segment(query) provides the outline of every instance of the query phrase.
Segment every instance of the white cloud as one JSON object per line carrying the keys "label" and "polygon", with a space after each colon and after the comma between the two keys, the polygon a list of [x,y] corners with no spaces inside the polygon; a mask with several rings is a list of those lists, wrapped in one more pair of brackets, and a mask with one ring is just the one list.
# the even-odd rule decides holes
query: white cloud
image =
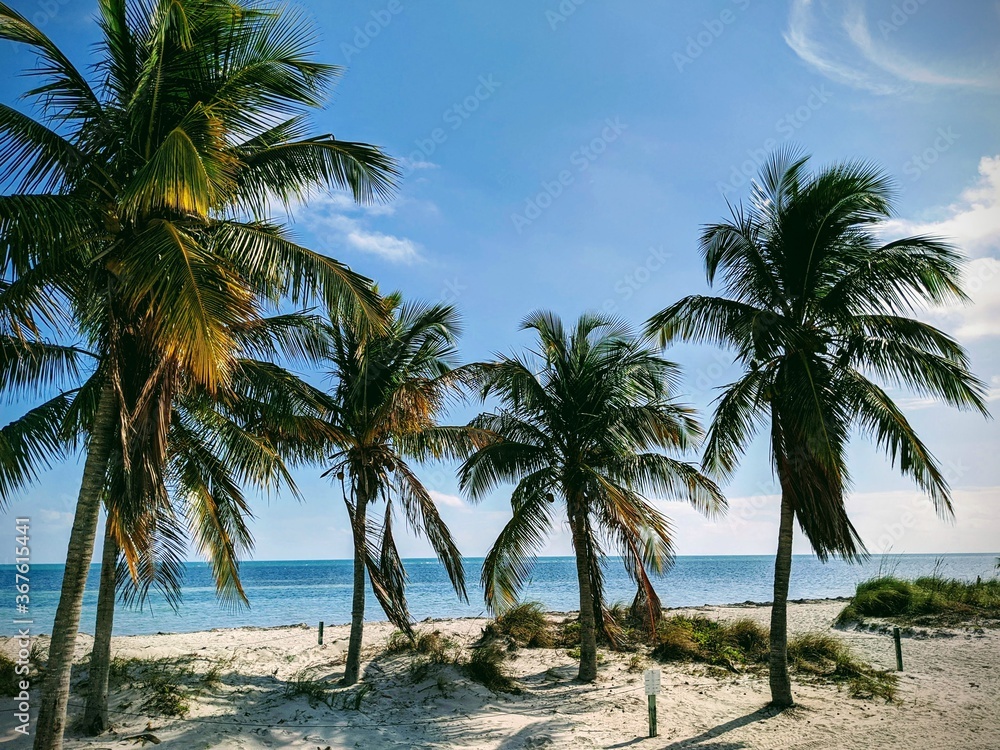
{"label": "white cloud", "polygon": [[[835,81],[880,95],[899,94],[919,85],[995,88],[996,82],[992,76],[976,77],[951,74],[934,69],[894,49],[887,38],[880,41],[873,40],[864,2],[833,3],[822,0],[793,0],[787,29],[784,35],[785,41],[802,60],[815,69]],[[898,31],[900,24],[882,19],[879,24],[885,38],[889,36],[886,30]],[[903,24],[909,20],[904,14]]]}
{"label": "white cloud", "polygon": [[467,509],[468,507],[464,500],[458,496],[448,494],[434,490],[429,490],[429,494],[435,504],[452,508]]}
{"label": "white cloud", "polygon": [[938,212],[939,218],[928,220],[894,220],[884,225],[885,231],[900,235],[929,234],[944,237],[972,255],[977,256],[1000,252],[1000,155],[981,157],[978,167],[978,180],[962,192],[956,201]]}
{"label": "white cloud", "polygon": [[330,194],[316,197],[297,208],[304,224],[317,234],[321,240],[333,245],[339,242],[357,251],[375,256],[392,263],[411,264],[421,259],[421,248],[414,241],[375,230],[370,225],[373,219],[395,214],[395,206],[391,204],[359,205],[345,194]]}
{"label": "white cloud", "polygon": [[944,238],[972,256],[964,271],[964,286],[972,301],[968,304],[930,310],[928,314],[934,323],[946,328],[961,339],[975,339],[1000,334],[1000,250],[1000,155],[981,158],[979,163],[977,180],[951,204],[935,212],[939,218],[928,220],[897,219],[885,223],[881,228],[887,238],[914,235],[931,235]]}

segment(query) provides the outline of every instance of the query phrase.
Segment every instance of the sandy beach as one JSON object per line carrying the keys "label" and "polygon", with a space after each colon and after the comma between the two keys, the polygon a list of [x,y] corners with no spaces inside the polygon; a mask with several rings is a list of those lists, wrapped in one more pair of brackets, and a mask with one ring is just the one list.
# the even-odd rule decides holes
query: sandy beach
{"label": "sandy beach", "polygon": [[[766,709],[767,677],[759,674],[722,674],[698,665],[661,664],[663,686],[659,701],[659,737],[647,738],[647,717],[641,665],[629,654],[603,650],[598,683],[586,687],[575,682],[576,662],[564,649],[519,649],[508,665],[523,689],[519,695],[496,694],[469,680],[455,665],[412,666],[423,659],[414,653],[385,653],[392,627],[383,622],[366,626],[364,682],[346,690],[335,686],[342,672],[348,632],[346,626],[327,627],[323,646],[318,645],[316,626],[222,629],[196,633],[115,637],[112,654],[120,658],[168,659],[185,668],[190,710],[184,719],[157,718],[142,708],[146,695],[126,682],[111,698],[114,732],[98,738],[67,737],[67,749],[136,747],[153,735],[163,747],[256,750],[264,748],[472,748],[480,750],[527,748],[701,748],[705,750],[804,750],[868,748],[927,750],[951,748],[994,750],[1000,745],[1000,631],[952,630],[913,634],[903,640],[905,667],[896,704],[852,698],[834,685],[796,680],[797,708],[775,716]],[[791,603],[789,617],[791,632],[831,631],[871,664],[886,669],[894,667],[893,641],[885,634],[830,629],[844,601]],[[438,630],[466,649],[480,636],[485,619],[456,619],[419,622],[418,631]],[[725,619],[749,617],[766,624],[770,608],[759,604],[675,610]],[[288,686],[303,678],[331,682],[327,704],[288,694]],[[12,732],[11,716],[4,712],[0,743],[15,748],[27,743]],[[90,649],[90,637],[80,636],[77,657],[81,660]],[[73,696],[70,715],[80,714],[82,697]]]}

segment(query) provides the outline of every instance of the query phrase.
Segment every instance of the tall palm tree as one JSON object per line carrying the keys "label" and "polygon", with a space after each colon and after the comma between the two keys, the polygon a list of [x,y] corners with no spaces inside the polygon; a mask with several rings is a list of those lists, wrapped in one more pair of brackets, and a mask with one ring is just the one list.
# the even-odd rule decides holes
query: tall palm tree
{"label": "tall palm tree", "polygon": [[516,482],[511,498],[513,515],[486,556],[481,573],[487,604],[495,612],[512,606],[531,569],[533,557],[556,521],[556,499],[561,500],[572,536],[579,585],[581,640],[579,680],[593,681],[597,676],[596,631],[605,629],[601,534],[621,552],[628,573],[636,582],[650,618],[655,619],[662,608],[647,571],[662,572],[672,559],[672,538],[668,520],[646,499],[651,491],[685,498],[707,515],[724,510],[726,502],[716,485],[691,465],[654,450],[684,451],[692,448],[702,434],[691,410],[674,402],[668,392],[676,383],[677,367],[648,349],[620,320],[584,314],[571,332],[552,313],[538,312],[525,319],[521,328],[535,331],[539,341],[532,357],[506,356],[481,370],[482,398],[494,396],[501,402],[498,411],[480,415],[470,425],[497,434],[502,440],[478,450],[460,467],[460,486],[476,501],[503,482]]}
{"label": "tall palm tree", "polygon": [[727,297],[688,296],[652,317],[647,326],[664,344],[676,340],[711,342],[732,348],[745,372],[722,390],[707,438],[703,462],[705,469],[718,476],[730,476],[756,432],[768,425],[771,458],[782,492],[770,633],[770,685],[773,705],[784,708],[794,703],[787,668],[786,612],[794,522],[798,522],[821,561],[833,555],[856,561],[867,553],[847,514],[844,501],[850,482],[845,450],[853,429],[872,439],[927,493],[941,516],[952,514],[949,487],[935,459],[878,380],[892,387],[905,387],[951,405],[987,414],[983,383],[970,373],[966,353],[954,339],[911,316],[918,305],[966,301],[960,285],[960,253],[938,238],[918,236],[884,242],[877,234],[878,225],[891,214],[891,182],[883,172],[866,162],[840,163],[809,174],[805,155],[780,150],[763,165],[749,205],[734,208],[731,220],[705,227],[700,241],[710,285],[721,272]]}
{"label": "tall palm tree", "polygon": [[[347,188],[360,201],[386,196],[397,170],[376,147],[309,134],[308,111],[321,103],[338,69],[312,61],[312,30],[301,16],[252,3],[244,5],[223,0],[100,0],[101,54],[91,82],[33,23],[0,2],[0,38],[30,47],[40,62],[32,72],[38,84],[26,94],[42,113],[41,120],[0,104],[0,267],[6,282],[25,282],[24,299],[38,300],[43,289],[64,295],[98,363],[99,384],[80,491],[40,705],[35,748],[61,748],[72,658],[85,582],[116,434],[147,444],[154,453],[143,458],[154,474],[164,472],[171,403],[181,389],[197,387],[215,395],[233,378],[236,346],[233,331],[260,318],[265,307],[287,297],[297,304],[318,297],[334,315],[378,322],[381,312],[370,283],[338,262],[296,244],[281,225],[267,219],[271,203],[297,203],[319,187]],[[123,388],[135,350],[143,353],[146,382],[139,405],[124,403]]]}
{"label": "tall palm tree", "polygon": [[[157,478],[160,485],[131,481],[119,452],[112,462],[106,501],[107,519],[92,652],[88,672],[88,693],[83,722],[84,731],[97,735],[108,729],[108,691],[111,653],[110,648],[117,591],[126,604],[141,605],[152,587],[156,587],[171,606],[179,602],[187,537],[210,561],[219,598],[227,606],[249,604],[239,578],[240,558],[251,549],[252,539],[246,523],[252,515],[242,487],[248,486],[273,493],[283,487],[298,495],[288,469],[289,465],[322,459],[314,450],[316,436],[328,430],[322,415],[324,395],[283,368],[258,358],[316,361],[327,348],[319,318],[297,314],[273,316],[233,333],[245,356],[237,358],[234,377],[226,391],[211,398],[203,392],[182,393],[174,402],[168,435],[167,470]],[[64,434],[71,434],[84,425],[65,425]]]}
{"label": "tall palm tree", "polygon": [[[336,382],[330,407],[330,425],[339,435],[331,444],[330,466],[324,475],[340,479],[353,533],[354,551],[352,619],[344,681],[347,686],[359,680],[367,578],[387,618],[406,633],[412,632],[405,596],[406,572],[396,549],[393,528],[396,505],[401,506],[410,530],[426,537],[444,566],[459,597],[467,599],[462,558],[426,487],[407,461],[461,458],[491,438],[482,431],[462,426],[442,426],[437,423],[449,399],[460,395],[470,376],[467,368],[456,368],[455,340],[460,327],[453,307],[444,305],[403,304],[398,293],[384,298],[390,323],[387,331],[376,335],[347,321],[331,326],[329,364]],[[382,501],[381,526],[369,514],[372,504]]]}

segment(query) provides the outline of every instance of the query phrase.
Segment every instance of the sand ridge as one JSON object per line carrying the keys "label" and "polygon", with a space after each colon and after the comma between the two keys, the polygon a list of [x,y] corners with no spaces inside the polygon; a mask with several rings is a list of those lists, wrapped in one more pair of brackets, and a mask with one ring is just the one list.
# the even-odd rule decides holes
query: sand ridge
{"label": "sand ridge", "polygon": [[[767,709],[767,675],[748,673],[721,676],[698,665],[661,665],[663,688],[658,700],[660,736],[649,740],[641,665],[629,654],[603,651],[596,685],[575,683],[576,661],[563,649],[519,649],[508,666],[524,690],[519,695],[493,694],[450,664],[414,669],[415,654],[386,654],[385,647],[393,628],[385,622],[366,625],[364,680],[352,688],[335,687],[343,670],[348,626],[327,626],[323,646],[318,646],[315,626],[224,629],[195,633],[116,637],[112,645],[115,656],[182,661],[195,677],[189,712],[184,719],[153,718],[142,709],[142,691],[121,689],[111,698],[115,732],[98,738],[67,736],[66,750],[136,747],[148,731],[162,742],[160,747],[256,750],[264,748],[472,748],[476,750],[514,750],[518,748],[699,748],[703,750],[937,749],[998,750],[1000,743],[1000,631],[955,630],[904,639],[905,670],[900,681],[898,705],[854,699],[833,685],[795,680],[796,708],[778,715]],[[789,604],[790,632],[831,631],[877,668],[894,668],[893,640],[882,633],[830,629],[844,601],[793,602]],[[479,637],[486,619],[470,618],[421,622],[418,631],[439,630],[466,650]],[[727,619],[750,617],[766,625],[770,609],[765,605],[733,605],[674,610]],[[328,704],[286,695],[288,686],[304,676],[332,683]],[[202,686],[196,677],[215,667],[219,681]],[[77,656],[82,659],[90,649],[91,639],[81,635]],[[4,715],[0,743],[13,739]],[[73,695],[72,713],[80,713],[82,697]]]}

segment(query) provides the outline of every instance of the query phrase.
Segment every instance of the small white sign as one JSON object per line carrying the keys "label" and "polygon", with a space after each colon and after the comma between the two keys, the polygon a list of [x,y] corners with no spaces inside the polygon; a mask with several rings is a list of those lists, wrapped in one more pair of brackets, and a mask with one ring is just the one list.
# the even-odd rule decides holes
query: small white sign
{"label": "small white sign", "polygon": [[657,695],[660,693],[661,675],[661,670],[657,668],[646,669],[644,676],[645,695]]}

